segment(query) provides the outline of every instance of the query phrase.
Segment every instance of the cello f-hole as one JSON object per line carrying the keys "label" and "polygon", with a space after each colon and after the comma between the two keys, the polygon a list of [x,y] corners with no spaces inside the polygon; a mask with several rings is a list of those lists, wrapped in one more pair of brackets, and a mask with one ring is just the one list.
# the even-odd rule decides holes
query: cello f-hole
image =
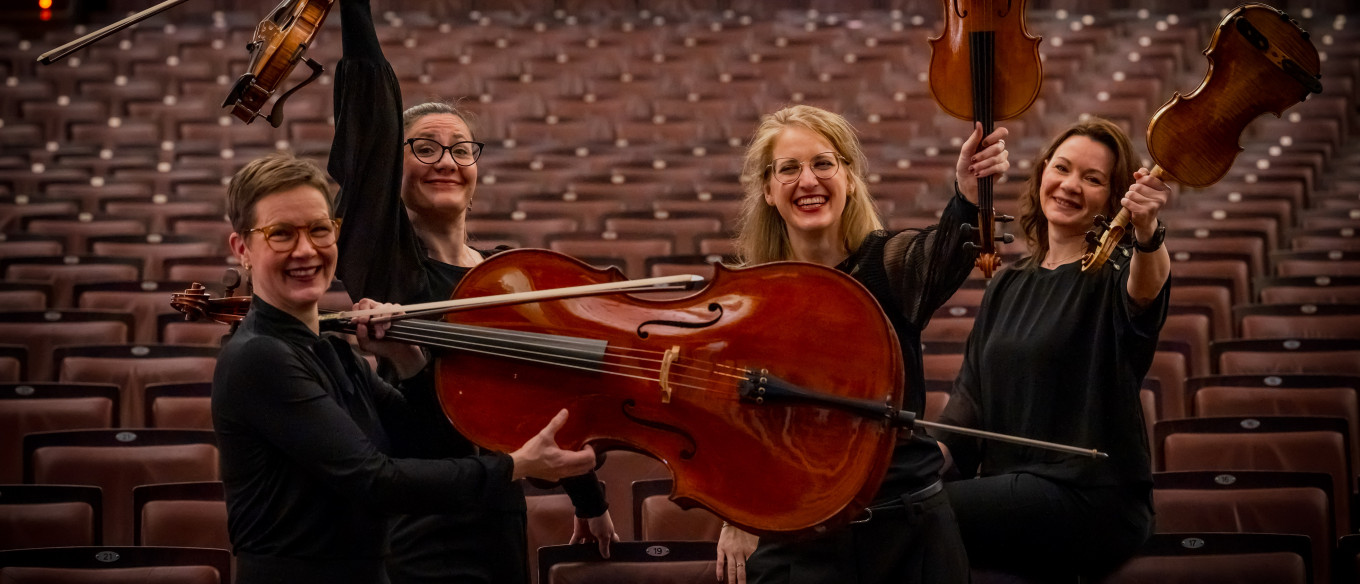
{"label": "cello f-hole", "polygon": [[712,320],[701,322],[685,322],[669,320],[651,320],[641,323],[637,328],[636,334],[639,338],[644,339],[648,338],[649,332],[642,330],[649,325],[668,326],[691,329],[699,329],[708,327],[717,323],[723,316],[723,310],[720,304],[715,302],[708,305],[707,309],[711,312],[717,313]]}
{"label": "cello f-hole", "polygon": [[954,6],[954,11],[957,17],[961,19],[967,17],[968,12],[962,8],[960,4],[960,0],[953,0],[952,3]]}
{"label": "cello f-hole", "polygon": [[677,435],[689,445],[679,451],[679,457],[684,460],[691,460],[697,452],[697,443],[692,435],[683,429],[670,424],[640,417],[632,411],[637,405],[634,399],[627,399],[622,402],[621,413],[631,421],[650,428]]}

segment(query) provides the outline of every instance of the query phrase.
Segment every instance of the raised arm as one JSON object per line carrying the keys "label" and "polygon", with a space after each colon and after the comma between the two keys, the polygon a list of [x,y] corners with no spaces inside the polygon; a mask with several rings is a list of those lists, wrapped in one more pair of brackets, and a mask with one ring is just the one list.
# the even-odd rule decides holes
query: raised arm
{"label": "raised arm", "polygon": [[334,92],[335,132],[327,170],[340,186],[336,204],[337,216],[345,220],[340,233],[337,274],[354,301],[367,297],[390,302],[411,303],[413,292],[425,289],[420,245],[400,198],[402,163],[402,103],[399,82],[380,49],[368,0],[340,0],[343,56],[336,69]]}

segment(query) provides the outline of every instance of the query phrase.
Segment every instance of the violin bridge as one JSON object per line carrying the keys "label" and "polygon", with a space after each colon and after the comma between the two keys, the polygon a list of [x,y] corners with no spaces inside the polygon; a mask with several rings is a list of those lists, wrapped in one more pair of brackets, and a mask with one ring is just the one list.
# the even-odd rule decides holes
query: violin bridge
{"label": "violin bridge", "polygon": [[668,404],[671,400],[672,392],[669,381],[670,368],[672,364],[679,357],[680,347],[676,345],[665,351],[660,368],[659,377],[659,381],[662,391],[662,403]]}

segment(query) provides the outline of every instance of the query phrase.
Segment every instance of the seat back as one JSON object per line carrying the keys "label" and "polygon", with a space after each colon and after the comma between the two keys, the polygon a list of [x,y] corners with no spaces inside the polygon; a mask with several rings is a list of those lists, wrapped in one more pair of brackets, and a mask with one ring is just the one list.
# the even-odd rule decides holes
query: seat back
{"label": "seat back", "polygon": [[1360,335],[1360,304],[1270,304],[1240,305],[1234,308],[1234,313],[1240,323],[1241,339],[1354,338]]}
{"label": "seat back", "polygon": [[102,541],[102,506],[100,489],[92,486],[60,485],[24,485],[0,484],[0,550],[45,547],[99,545]]}
{"label": "seat back", "polygon": [[0,259],[0,276],[10,280],[49,283],[52,287],[51,306],[60,309],[74,308],[74,286],[84,283],[141,280],[143,259],[134,257],[70,256],[23,257]]}
{"label": "seat back", "polygon": [[17,382],[26,378],[25,365],[27,361],[27,347],[20,345],[0,345],[0,382]]}
{"label": "seat back", "polygon": [[657,478],[670,478],[670,473],[663,463],[640,453],[623,450],[612,450],[607,453],[606,461],[597,472],[599,479],[606,484],[621,486],[606,490],[606,497],[617,533],[623,541],[633,541],[638,538],[633,528],[634,522],[632,515],[632,493],[629,487],[634,481]]}
{"label": "seat back", "polygon": [[[141,282],[105,282],[77,285],[74,289],[75,305],[84,310],[130,311],[135,317],[133,343],[157,343],[157,332],[158,316],[166,314],[182,315],[173,308],[168,300],[172,294],[182,292],[190,286],[191,282],[163,282],[145,281]],[[221,293],[221,286],[207,284],[209,293],[218,297]]]}
{"label": "seat back", "polygon": [[23,463],[23,437],[31,433],[66,430],[108,428],[117,427],[119,392],[117,386],[101,384],[17,383],[0,383],[0,484],[21,482]]}
{"label": "seat back", "polygon": [[146,427],[155,428],[183,428],[213,430],[211,410],[211,382],[198,382],[196,383],[168,383],[148,384],[145,388],[144,418]]}
{"label": "seat back", "polygon": [[134,545],[231,549],[227,525],[227,512],[223,484],[219,482],[185,482],[136,486],[133,490],[133,522]]}
{"label": "seat back", "polygon": [[11,343],[19,343],[27,346],[28,360],[27,364],[28,378],[32,381],[53,381],[52,351],[55,347],[96,343],[125,343],[129,341],[134,327],[134,316],[124,312],[59,311],[25,311],[21,312],[0,312],[0,337]]}
{"label": "seat back", "polygon": [[132,492],[135,487],[148,484],[218,480],[218,454],[213,433],[208,431],[143,429],[139,430],[88,430],[31,434],[24,438],[24,482],[38,484],[82,484],[98,486],[103,490],[104,516],[104,541],[112,545],[127,545],[133,542]]}
{"label": "seat back", "polygon": [[1344,339],[1241,339],[1226,341],[1215,341],[1210,345],[1211,361],[1217,368],[1216,373],[1228,375],[1261,374],[1326,374],[1360,376],[1360,338]]}
{"label": "seat back", "polygon": [[54,351],[53,358],[58,370],[58,379],[64,381],[114,383],[123,388],[120,418],[124,427],[146,427],[144,389],[149,383],[190,382],[210,382],[216,363],[217,347],[160,345],[94,345],[88,346],[62,347]]}
{"label": "seat back", "polygon": [[0,552],[0,581],[16,584],[62,583],[72,584],[231,584],[231,553],[225,550],[213,549],[140,546],[136,547],[97,546],[93,547],[65,547],[16,550]]}
{"label": "seat back", "polygon": [[668,498],[673,486],[673,479],[648,479],[633,482],[632,487],[632,502],[633,528],[638,540],[643,541],[669,540],[676,541],[717,541],[723,521],[707,510],[696,508],[684,509]]}
{"label": "seat back", "polygon": [[1220,471],[1265,470],[1327,473],[1332,477],[1337,531],[1344,534],[1350,531],[1349,504],[1352,478],[1346,421],[1342,418],[1312,417],[1260,417],[1191,418],[1158,422],[1154,427],[1155,469],[1159,471]]}
{"label": "seat back", "polygon": [[538,559],[536,551],[541,547],[568,544],[574,529],[575,512],[570,498],[560,486],[549,489],[540,489],[527,483],[524,487],[527,512],[526,537],[530,571],[536,578]]}
{"label": "seat back", "polygon": [[676,541],[650,541],[646,542],[615,542],[611,547],[611,557],[605,562],[594,545],[552,546],[539,549],[539,584],[632,584],[642,582],[650,584],[684,584],[713,582],[716,571],[716,542]]}
{"label": "seat back", "polygon": [[1154,535],[1134,558],[1105,580],[1104,584],[1138,584],[1154,582],[1158,584],[1308,584],[1313,582],[1313,567],[1310,561],[1310,543],[1307,537],[1298,535],[1227,533],[1166,533]]}
{"label": "seat back", "polygon": [[1263,471],[1193,471],[1185,472],[1155,473],[1154,478],[1154,506],[1158,517],[1157,528],[1161,533],[1197,532],[1283,533],[1309,536],[1312,545],[1311,559],[1320,581],[1329,581],[1330,552],[1335,536],[1332,485],[1331,477],[1324,474]]}

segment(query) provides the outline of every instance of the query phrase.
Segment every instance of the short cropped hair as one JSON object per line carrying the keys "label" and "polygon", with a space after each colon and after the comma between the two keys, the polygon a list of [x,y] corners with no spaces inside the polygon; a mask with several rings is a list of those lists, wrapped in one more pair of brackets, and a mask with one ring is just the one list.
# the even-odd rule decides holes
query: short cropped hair
{"label": "short cropped hair", "polygon": [[286,152],[278,152],[253,160],[238,171],[232,178],[228,186],[227,201],[228,218],[234,232],[243,233],[251,229],[255,219],[255,206],[262,199],[269,195],[289,190],[304,185],[316,188],[326,198],[329,214],[334,215],[334,205],[326,173],[314,163]]}

